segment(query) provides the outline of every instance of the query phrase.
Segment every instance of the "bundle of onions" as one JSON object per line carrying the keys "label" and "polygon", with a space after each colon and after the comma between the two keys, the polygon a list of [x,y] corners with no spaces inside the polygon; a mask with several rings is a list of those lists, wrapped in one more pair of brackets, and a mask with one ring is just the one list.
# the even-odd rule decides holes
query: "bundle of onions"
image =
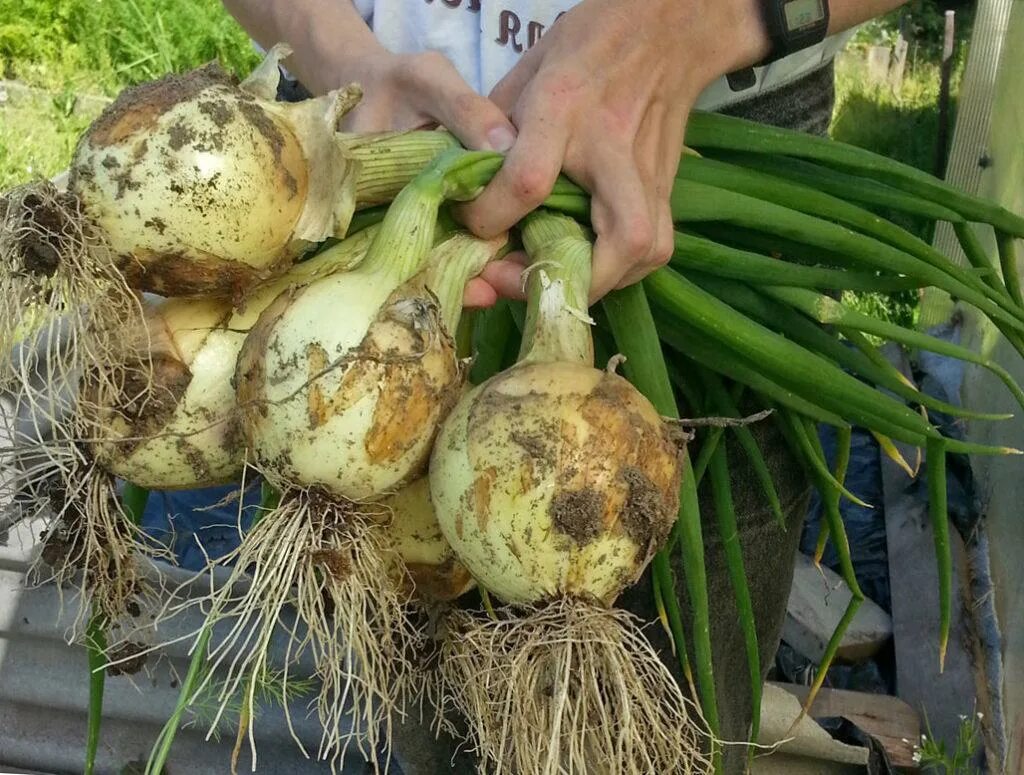
{"label": "bundle of onions", "polygon": [[355,234],[309,260],[292,266],[285,274],[258,284],[236,307],[223,298],[167,299],[147,309],[147,324],[138,346],[138,359],[152,362],[150,384],[133,388],[126,384],[123,394],[102,404],[87,407],[96,427],[90,448],[103,469],[144,488],[165,490],[200,488],[237,481],[245,463],[245,446],[232,382],[238,355],[247,334],[263,311],[279,294],[337,272],[346,272],[362,260],[378,227],[372,226]]}
{"label": "bundle of onions", "polygon": [[710,766],[698,746],[699,718],[632,618],[610,607],[618,594],[638,577],[668,533],[677,513],[680,470],[677,436],[639,392],[613,372],[595,369],[586,309],[592,246],[580,227],[568,218],[538,211],[526,219],[523,241],[532,257],[526,325],[519,363],[467,393],[444,423],[429,468],[435,510],[444,535],[481,586],[510,605],[491,618],[453,611],[439,663],[449,700],[465,715],[480,755],[497,769],[520,773],[584,772],[597,761],[611,773],[706,772]]}
{"label": "bundle of onions", "polygon": [[[300,627],[288,627],[288,660],[309,648],[323,688],[316,702],[324,731],[318,757],[335,759],[355,740],[364,756],[373,760],[390,737],[390,715],[405,688],[401,676],[418,635],[402,610],[409,594],[390,575],[398,561],[383,529],[390,509],[371,501],[422,473],[439,423],[458,395],[464,374],[449,333],[458,323],[464,286],[497,253],[504,240],[483,241],[458,233],[430,250],[442,198],[462,190],[445,182],[468,157],[461,153],[440,159],[396,197],[359,268],[281,294],[262,314],[240,352],[235,380],[243,429],[260,471],[282,493],[278,504],[263,514],[228,561],[235,565],[231,581],[211,594],[208,624],[230,619],[231,630],[210,656],[217,662],[229,662],[222,700],[227,703],[242,684],[261,674],[267,663],[267,647],[287,606],[294,607]],[[353,732],[342,732],[342,720],[354,718]],[[235,585],[251,573],[251,584]]]}
{"label": "bundle of onions", "polygon": [[[152,377],[147,366],[124,352],[144,327],[140,300],[131,287],[168,296],[237,294],[257,280],[286,268],[298,254],[327,237],[343,237],[356,203],[357,162],[351,161],[346,148],[354,142],[337,131],[338,120],[361,96],[356,86],[297,104],[273,103],[286,46],[278,46],[241,85],[213,65],[127,90],[88,128],[75,150],[67,192],[47,182],[29,183],[0,198],[0,389],[28,394],[25,401],[46,400],[45,392],[35,389],[31,374],[41,372],[47,387],[75,380],[83,369],[103,365],[91,375],[92,392],[108,402],[127,390],[146,387]],[[445,138],[401,141],[402,159],[418,148],[421,157]],[[33,413],[48,412],[47,420],[58,420],[49,407],[31,406]],[[370,176],[391,175],[384,164],[375,165]],[[134,360],[128,374],[119,366]],[[383,181],[366,180],[371,190]]]}
{"label": "bundle of onions", "polygon": [[128,514],[118,493],[115,476],[144,489],[191,489],[237,481],[246,456],[232,381],[239,348],[259,313],[283,290],[356,265],[364,256],[377,227],[371,227],[255,288],[236,309],[224,299],[169,299],[147,308],[145,321],[118,355],[123,359],[87,368],[78,379],[78,397],[60,397],[65,419],[48,427],[51,438],[42,439],[31,426],[17,433],[13,448],[0,458],[5,474],[4,489],[14,491],[25,516],[43,515],[48,522],[36,574],[82,590],[77,625],[89,604],[103,615],[109,633],[127,611],[138,609],[148,589],[139,576],[137,557],[163,554],[137,527],[138,514]]}

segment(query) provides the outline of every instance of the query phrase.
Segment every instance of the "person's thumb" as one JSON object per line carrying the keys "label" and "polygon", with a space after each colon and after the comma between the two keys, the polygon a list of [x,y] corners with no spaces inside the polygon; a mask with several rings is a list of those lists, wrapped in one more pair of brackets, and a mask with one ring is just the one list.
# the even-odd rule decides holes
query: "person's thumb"
{"label": "person's thumb", "polygon": [[489,99],[474,92],[449,62],[448,67],[438,68],[433,81],[430,98],[434,101],[430,110],[441,124],[452,133],[468,148],[475,150],[491,150],[504,153],[511,148],[516,138],[515,128],[503,111]]}

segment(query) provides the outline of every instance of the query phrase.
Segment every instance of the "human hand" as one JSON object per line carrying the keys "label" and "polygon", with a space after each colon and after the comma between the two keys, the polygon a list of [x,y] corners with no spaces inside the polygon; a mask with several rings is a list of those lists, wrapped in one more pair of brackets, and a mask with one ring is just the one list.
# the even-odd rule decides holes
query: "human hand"
{"label": "human hand", "polygon": [[[702,90],[717,77],[757,61],[769,50],[756,0],[584,0],[560,18],[491,92],[491,101],[510,116],[519,133],[500,172],[477,199],[461,208],[462,221],[475,233],[486,238],[506,230],[545,200],[561,170],[592,194],[591,220],[597,237],[594,250],[591,302],[615,288],[632,284],[668,260],[674,243],[669,200],[689,111]],[[494,262],[483,276],[500,295],[516,297],[522,292],[515,263]]]}
{"label": "human hand", "polygon": [[[416,129],[440,124],[450,131],[469,149],[507,151],[515,140],[515,130],[506,115],[491,101],[473,91],[446,57],[435,52],[410,55],[394,55],[382,49],[378,54],[361,59],[357,67],[350,65],[343,73],[347,80],[359,82],[364,90],[363,100],[345,117],[342,128],[354,132]],[[471,307],[491,306],[497,299],[496,287],[515,287],[522,267],[513,261],[495,262],[498,266],[486,268],[484,276],[470,280],[464,294],[464,305]]]}

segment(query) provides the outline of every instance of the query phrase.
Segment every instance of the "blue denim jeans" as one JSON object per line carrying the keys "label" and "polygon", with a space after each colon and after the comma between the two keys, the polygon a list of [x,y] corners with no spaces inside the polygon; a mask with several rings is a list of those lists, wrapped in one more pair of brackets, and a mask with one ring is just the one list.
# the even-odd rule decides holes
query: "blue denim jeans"
{"label": "blue denim jeans", "polygon": [[208,560],[217,560],[237,548],[244,533],[252,524],[254,514],[259,502],[259,487],[249,487],[240,500],[223,501],[237,491],[236,484],[218,487],[179,491],[155,491],[151,493],[143,517],[142,526],[148,535],[171,550],[178,565],[186,570],[199,571],[205,567]]}

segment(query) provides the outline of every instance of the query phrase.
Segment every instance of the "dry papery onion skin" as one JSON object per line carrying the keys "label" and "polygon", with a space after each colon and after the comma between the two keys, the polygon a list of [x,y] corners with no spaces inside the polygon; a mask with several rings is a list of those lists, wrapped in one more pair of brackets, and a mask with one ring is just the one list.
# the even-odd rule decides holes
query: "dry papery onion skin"
{"label": "dry papery onion skin", "polygon": [[257,70],[240,85],[216,64],[128,89],[94,122],[80,140],[71,165],[70,190],[80,198],[86,215],[104,232],[132,286],[166,296],[237,294],[255,281],[281,271],[299,254],[327,237],[343,237],[355,206],[355,181],[359,166],[346,157],[343,137],[337,131],[338,119],[357,102],[362,93],[354,86],[299,103],[273,103],[279,76],[278,61],[291,52],[284,46],[275,46]]}

